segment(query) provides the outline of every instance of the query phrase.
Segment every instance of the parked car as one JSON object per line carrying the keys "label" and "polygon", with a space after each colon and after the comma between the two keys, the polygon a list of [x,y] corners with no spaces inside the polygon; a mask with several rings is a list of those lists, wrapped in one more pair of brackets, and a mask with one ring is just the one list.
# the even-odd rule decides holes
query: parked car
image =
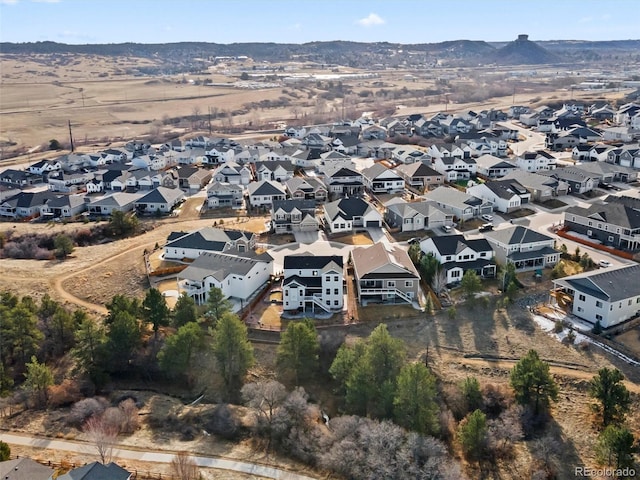
{"label": "parked car", "polygon": [[598,266],[602,268],[606,268],[611,266],[612,265],[611,262],[605,260],[601,260],[598,262]]}
{"label": "parked car", "polygon": [[493,230],[493,224],[489,223],[485,223],[487,224],[483,224],[479,229],[480,232],[489,231]]}
{"label": "parked car", "polygon": [[444,225],[440,228],[446,233],[450,233],[452,231],[452,227],[447,225]]}
{"label": "parked car", "polygon": [[414,237],[410,239],[409,238],[408,243],[409,245],[418,244],[420,243],[420,237]]}
{"label": "parked car", "polygon": [[486,214],[481,215],[481,217],[482,219],[488,222],[490,222],[492,221],[494,217],[492,215]]}

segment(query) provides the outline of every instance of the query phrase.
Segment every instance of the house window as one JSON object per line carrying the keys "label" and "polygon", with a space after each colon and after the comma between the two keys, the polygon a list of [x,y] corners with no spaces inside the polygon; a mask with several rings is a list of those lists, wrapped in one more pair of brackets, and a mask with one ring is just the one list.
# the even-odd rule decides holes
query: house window
{"label": "house window", "polygon": [[602,304],[603,305],[601,301],[596,301],[596,307],[598,308],[602,308]]}
{"label": "house window", "polygon": [[339,281],[339,277],[338,276],[334,276],[334,281],[337,282]]}
{"label": "house window", "polygon": [[331,277],[330,276],[326,276],[325,281],[325,282],[329,282],[331,281]]}
{"label": "house window", "polygon": [[326,305],[330,306],[331,303],[330,300],[326,300]]}
{"label": "house window", "polygon": [[331,291],[331,289],[327,288],[326,290],[326,294],[329,295],[330,295]]}
{"label": "house window", "polygon": [[595,317],[597,321],[602,321],[603,318],[602,315],[596,314]]}
{"label": "house window", "polygon": [[583,308],[581,307],[577,307],[577,311],[579,312],[583,312]]}
{"label": "house window", "polygon": [[335,288],[337,289],[334,289],[334,295],[338,295],[339,293],[339,289]]}
{"label": "house window", "polygon": [[461,272],[458,270],[456,270],[451,272],[451,276],[454,278],[457,278],[461,276]]}
{"label": "house window", "polygon": [[335,300],[334,303],[335,306],[338,306],[339,305],[339,301],[337,300]]}
{"label": "house window", "polygon": [[285,290],[284,294],[286,295],[284,296],[288,296],[289,294],[289,290]]}
{"label": "house window", "polygon": [[592,226],[592,222],[590,220],[588,223],[588,226]]}
{"label": "house window", "polygon": [[315,269],[312,273],[313,276],[318,276],[318,271],[316,270]]}
{"label": "house window", "polygon": [[289,302],[287,300],[285,303],[285,306],[289,306]]}
{"label": "house window", "polygon": [[609,236],[608,239],[609,242],[613,242],[614,241],[614,237],[613,236]]}
{"label": "house window", "polygon": [[592,236],[593,235],[592,230],[587,230],[587,234],[588,236]]}
{"label": "house window", "polygon": [[405,281],[405,287],[412,287],[413,285],[413,281]]}
{"label": "house window", "polygon": [[387,281],[387,287],[395,287],[395,281]]}
{"label": "house window", "polygon": [[628,306],[631,306],[632,305],[632,301],[631,298],[628,302]]}
{"label": "house window", "polygon": [[579,296],[579,300],[581,301],[585,301],[586,299],[585,295],[581,294]]}

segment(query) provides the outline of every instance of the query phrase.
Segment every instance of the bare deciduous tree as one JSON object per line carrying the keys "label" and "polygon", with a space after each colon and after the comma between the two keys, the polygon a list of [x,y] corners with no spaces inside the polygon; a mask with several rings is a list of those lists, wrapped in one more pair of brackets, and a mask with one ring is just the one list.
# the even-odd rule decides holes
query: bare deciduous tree
{"label": "bare deciduous tree", "polygon": [[442,268],[437,270],[432,280],[431,285],[436,295],[440,295],[444,289],[446,285],[447,281],[447,275],[445,270]]}
{"label": "bare deciduous tree", "polygon": [[110,463],[112,458],[114,445],[118,434],[118,428],[110,422],[106,421],[103,416],[93,416],[84,423],[83,432],[88,436],[90,441],[95,448],[100,458],[101,463],[105,464]]}
{"label": "bare deciduous tree", "polygon": [[170,466],[171,474],[181,480],[197,480],[201,478],[197,464],[194,458],[190,456],[187,452],[181,450],[172,460]]}

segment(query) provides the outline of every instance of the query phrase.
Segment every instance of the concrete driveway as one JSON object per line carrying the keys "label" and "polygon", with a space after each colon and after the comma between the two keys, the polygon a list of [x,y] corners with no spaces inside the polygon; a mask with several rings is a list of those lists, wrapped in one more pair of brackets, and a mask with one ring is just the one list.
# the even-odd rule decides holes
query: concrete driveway
{"label": "concrete driveway", "polygon": [[293,232],[296,242],[306,244],[311,244],[320,241],[325,241],[327,240],[326,236],[323,231],[317,231]]}
{"label": "concrete driveway", "polygon": [[390,241],[384,229],[379,227],[367,227],[367,231],[372,240],[374,244],[379,242],[390,243]]}

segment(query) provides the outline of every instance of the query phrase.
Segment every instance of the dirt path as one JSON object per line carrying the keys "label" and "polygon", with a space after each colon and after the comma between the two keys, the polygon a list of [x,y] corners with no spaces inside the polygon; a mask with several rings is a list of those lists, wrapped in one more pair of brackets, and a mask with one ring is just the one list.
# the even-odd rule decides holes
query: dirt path
{"label": "dirt path", "polygon": [[[513,367],[518,360],[506,359],[495,359],[473,358],[468,358],[460,356],[451,356],[449,361],[468,366],[474,366],[496,368],[507,371]],[[589,381],[594,377],[595,373],[590,372],[583,366],[574,365],[561,366],[562,362],[550,362],[550,372],[553,374],[574,379]],[[630,392],[640,394],[640,385],[628,381],[624,381],[625,385]]]}

